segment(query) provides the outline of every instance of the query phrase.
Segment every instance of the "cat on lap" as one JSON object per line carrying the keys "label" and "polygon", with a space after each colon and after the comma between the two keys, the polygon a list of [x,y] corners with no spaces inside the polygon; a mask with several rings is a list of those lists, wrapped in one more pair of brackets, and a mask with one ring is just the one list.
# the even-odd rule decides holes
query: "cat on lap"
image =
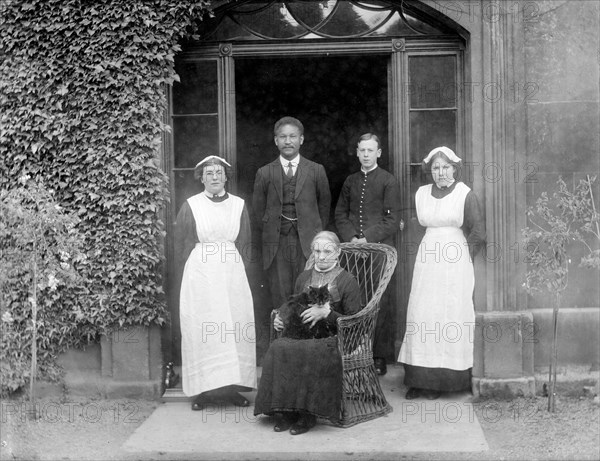
{"label": "cat on lap", "polygon": [[316,322],[314,326],[309,323],[304,323],[301,315],[305,310],[314,305],[322,306],[331,300],[331,296],[327,284],[320,287],[309,286],[308,291],[293,295],[279,308],[279,316],[283,322],[284,326],[281,336],[293,339],[314,339],[325,338],[331,335],[332,332],[330,327],[324,319]]}

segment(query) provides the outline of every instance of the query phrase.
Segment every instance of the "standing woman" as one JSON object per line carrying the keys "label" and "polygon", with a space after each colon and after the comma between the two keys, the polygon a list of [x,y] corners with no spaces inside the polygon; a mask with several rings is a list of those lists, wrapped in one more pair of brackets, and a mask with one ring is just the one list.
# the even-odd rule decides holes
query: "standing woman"
{"label": "standing woman", "polygon": [[201,410],[211,403],[231,403],[238,406],[249,406],[249,401],[238,392],[249,391],[256,387],[256,363],[254,337],[254,322],[252,297],[241,255],[247,251],[250,240],[250,227],[248,213],[243,199],[225,192],[225,184],[229,176],[230,164],[220,157],[210,155],[196,165],[194,177],[202,182],[205,190],[189,198],[182,206],[177,216],[175,244],[178,261],[185,261],[180,292],[180,316],[182,343],[182,381],[184,394],[195,397],[192,401],[192,410]]}
{"label": "standing woman", "polygon": [[448,147],[439,147],[431,151],[423,161],[423,170],[431,173],[434,183],[420,187],[415,195],[416,209],[419,222],[427,230],[420,244],[415,263],[407,314],[407,332],[400,351],[398,361],[403,363],[405,372],[404,384],[409,387],[406,398],[413,399],[422,396],[429,399],[437,399],[442,392],[462,391],[471,388],[471,371],[473,364],[473,343],[472,332],[475,322],[475,316],[473,300],[474,280],[473,258],[485,243],[485,230],[484,221],[476,195],[463,183],[458,181],[461,159]]}

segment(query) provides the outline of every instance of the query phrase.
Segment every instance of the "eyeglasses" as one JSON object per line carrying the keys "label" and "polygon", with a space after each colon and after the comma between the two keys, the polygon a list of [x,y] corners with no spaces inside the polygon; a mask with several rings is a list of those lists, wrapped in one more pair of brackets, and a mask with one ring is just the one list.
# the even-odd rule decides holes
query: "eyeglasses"
{"label": "eyeglasses", "polygon": [[205,177],[207,177],[211,176],[220,178],[224,175],[224,171],[222,170],[219,170],[215,171],[206,171],[204,174]]}

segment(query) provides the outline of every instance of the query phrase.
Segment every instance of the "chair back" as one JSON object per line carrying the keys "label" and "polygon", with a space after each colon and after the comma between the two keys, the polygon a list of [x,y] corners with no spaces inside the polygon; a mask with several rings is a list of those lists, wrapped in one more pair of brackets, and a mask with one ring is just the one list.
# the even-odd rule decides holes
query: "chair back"
{"label": "chair back", "polygon": [[[352,315],[338,317],[337,345],[342,360],[343,376],[343,394],[341,410],[338,420],[331,423],[341,427],[348,427],[386,414],[393,411],[383,393],[375,369],[372,350],[373,337],[381,298],[389,283],[397,263],[397,254],[396,249],[386,244],[364,243],[342,243],[339,261],[342,268],[354,276],[360,286],[362,310]],[[304,268],[311,269],[315,265],[312,254]]]}
{"label": "chair back", "polygon": [[343,268],[354,276],[358,282],[361,290],[361,304],[364,308],[374,296],[381,281],[386,278],[386,287],[390,277],[384,277],[385,270],[390,268],[387,264],[392,263],[391,270],[395,267],[396,263],[391,261],[391,252],[392,248],[356,247],[355,244],[342,244],[342,252],[340,258],[340,264]]}
{"label": "chair back", "polygon": [[[361,305],[364,309],[377,294],[376,302],[379,301],[388,284],[397,263],[397,254],[394,248],[386,244],[366,243],[354,243],[346,242],[340,244],[341,252],[339,260],[340,266],[354,276],[360,286],[361,294]],[[314,265],[314,258],[312,253],[306,264],[305,269],[312,269]]]}

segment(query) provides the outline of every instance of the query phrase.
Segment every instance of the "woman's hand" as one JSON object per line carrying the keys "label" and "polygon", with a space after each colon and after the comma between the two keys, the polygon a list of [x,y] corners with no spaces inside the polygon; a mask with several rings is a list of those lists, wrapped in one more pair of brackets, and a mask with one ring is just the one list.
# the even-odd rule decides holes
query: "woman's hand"
{"label": "woman's hand", "polygon": [[281,319],[279,315],[279,312],[276,312],[273,323],[274,329],[279,332],[280,331],[282,331],[284,327],[283,321]]}
{"label": "woman's hand", "polygon": [[309,308],[302,312],[301,316],[304,323],[311,323],[309,328],[311,328],[320,320],[327,318],[331,311],[331,308],[329,302],[322,305],[312,304]]}

